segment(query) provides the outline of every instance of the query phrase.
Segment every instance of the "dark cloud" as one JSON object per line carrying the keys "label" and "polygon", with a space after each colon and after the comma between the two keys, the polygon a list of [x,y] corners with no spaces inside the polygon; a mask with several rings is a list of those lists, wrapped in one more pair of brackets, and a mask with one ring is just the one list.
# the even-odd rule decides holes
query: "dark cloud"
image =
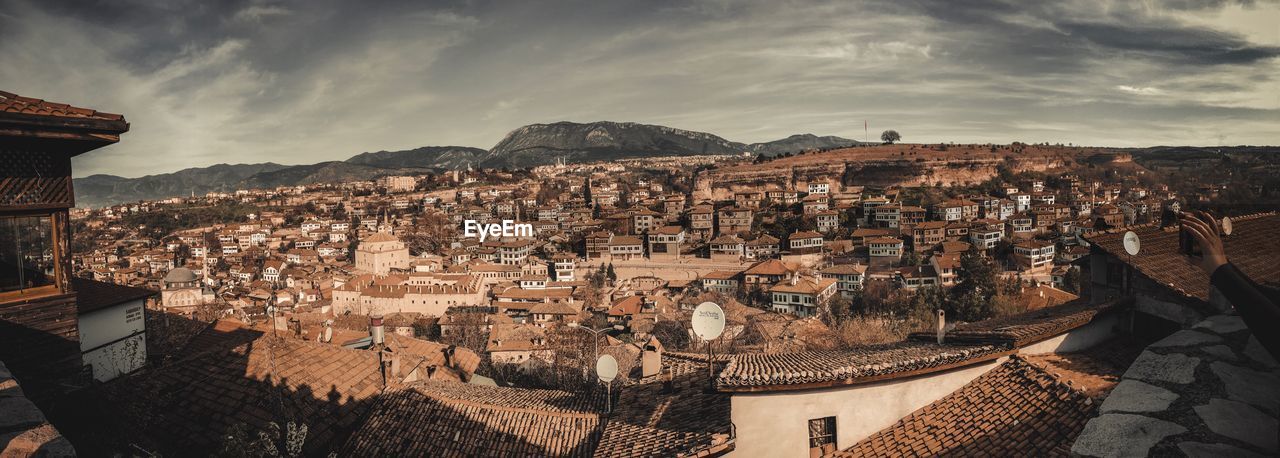
{"label": "dark cloud", "polygon": [[1280,87],[1276,80],[1280,39],[1273,31],[1280,9],[1275,2],[1078,0],[1062,2],[1021,2],[994,0],[732,1],[659,1],[586,0],[561,2],[262,0],[69,2],[0,0],[0,79],[9,91],[124,113],[135,126],[121,143],[77,160],[77,173],[145,174],[221,162],[307,162],[344,158],[363,151],[445,144],[490,147],[512,128],[532,122],[614,120],[649,122],[712,132],[742,142],[766,141],[799,132],[860,136],[862,120],[900,130],[912,141],[1042,141],[1124,145],[1217,142],[1275,144],[1280,137]]}
{"label": "dark cloud", "polygon": [[1059,23],[1059,27],[1066,32],[1094,44],[1117,51],[1138,53],[1172,62],[1196,65],[1247,64],[1261,60],[1273,58],[1280,55],[1280,48],[1269,46],[1254,46],[1239,37],[1209,29],[1124,25],[1097,23]]}

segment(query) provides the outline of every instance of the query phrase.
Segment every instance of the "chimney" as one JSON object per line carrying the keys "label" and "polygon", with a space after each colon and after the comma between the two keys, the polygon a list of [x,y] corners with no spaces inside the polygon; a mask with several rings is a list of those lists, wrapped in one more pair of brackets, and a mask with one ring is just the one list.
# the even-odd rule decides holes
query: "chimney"
{"label": "chimney", "polygon": [[382,345],[385,338],[383,324],[383,316],[380,314],[374,314],[370,316],[370,334],[372,338],[372,345]]}
{"label": "chimney", "polygon": [[661,372],[662,368],[661,360],[662,350],[656,339],[653,338],[644,346],[642,358],[642,377],[651,377],[657,375]]}
{"label": "chimney", "polygon": [[390,386],[392,382],[399,383],[400,360],[398,354],[390,351],[389,349],[384,349],[378,352],[383,376],[384,386]]}
{"label": "chimney", "polygon": [[798,274],[792,274],[789,280],[789,284],[792,286],[796,285],[798,281]]}
{"label": "chimney", "polygon": [[937,329],[936,327],[937,343],[941,345],[944,343],[945,329],[945,311],[941,309],[937,309]]}
{"label": "chimney", "polygon": [[442,352],[444,359],[444,366],[450,368],[454,368],[454,357],[456,350],[456,346],[450,345],[449,347],[445,348]]}

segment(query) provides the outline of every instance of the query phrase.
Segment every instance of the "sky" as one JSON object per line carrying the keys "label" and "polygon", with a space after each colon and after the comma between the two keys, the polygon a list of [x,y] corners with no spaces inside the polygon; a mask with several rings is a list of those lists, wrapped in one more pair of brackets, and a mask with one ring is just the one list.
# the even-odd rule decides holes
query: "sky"
{"label": "sky", "polygon": [[445,144],[489,148],[521,125],[561,121],[631,121],[708,132],[743,143],[768,141],[803,132],[863,139],[865,120],[874,140],[883,129],[897,129],[905,142],[1042,142],[1111,146],[1280,144],[1280,4],[1275,1],[1127,0],[1001,1],[997,0],[707,1],[283,1],[129,0],[116,1],[0,0],[0,90],[124,115],[132,126],[119,143],[76,158],[75,176],[103,173],[132,177],[222,163],[307,163],[344,159],[362,152]]}

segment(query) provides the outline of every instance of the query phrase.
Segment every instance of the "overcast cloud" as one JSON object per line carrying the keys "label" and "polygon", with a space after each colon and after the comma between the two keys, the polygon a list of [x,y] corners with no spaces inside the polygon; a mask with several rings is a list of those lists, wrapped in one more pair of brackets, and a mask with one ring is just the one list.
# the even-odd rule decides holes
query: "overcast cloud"
{"label": "overcast cloud", "polygon": [[515,127],[537,122],[614,120],[650,123],[714,133],[734,141],[759,142],[807,132],[861,139],[866,119],[874,132],[895,127],[908,142],[1055,142],[1106,146],[1280,144],[1280,5],[1270,1],[1104,1],[1024,2],[981,0],[817,2],[801,1],[582,1],[578,2],[264,1],[143,0],[88,2],[0,0],[0,90],[124,114],[133,127],[120,143],[76,159],[76,176],[105,173],[132,177],[218,163],[275,162],[290,164],[344,159],[359,152],[441,145],[491,147]]}

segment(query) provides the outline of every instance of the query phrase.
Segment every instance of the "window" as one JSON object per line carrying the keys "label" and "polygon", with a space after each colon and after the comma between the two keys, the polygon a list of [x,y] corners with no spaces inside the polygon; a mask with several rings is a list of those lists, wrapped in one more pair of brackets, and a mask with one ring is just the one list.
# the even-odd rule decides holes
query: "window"
{"label": "window", "polygon": [[0,217],[0,292],[15,291],[49,285],[53,284],[55,274],[54,243],[50,216],[23,216],[21,217]]}
{"label": "window", "polygon": [[809,456],[816,457],[834,453],[836,450],[836,418],[833,416],[809,420]]}

